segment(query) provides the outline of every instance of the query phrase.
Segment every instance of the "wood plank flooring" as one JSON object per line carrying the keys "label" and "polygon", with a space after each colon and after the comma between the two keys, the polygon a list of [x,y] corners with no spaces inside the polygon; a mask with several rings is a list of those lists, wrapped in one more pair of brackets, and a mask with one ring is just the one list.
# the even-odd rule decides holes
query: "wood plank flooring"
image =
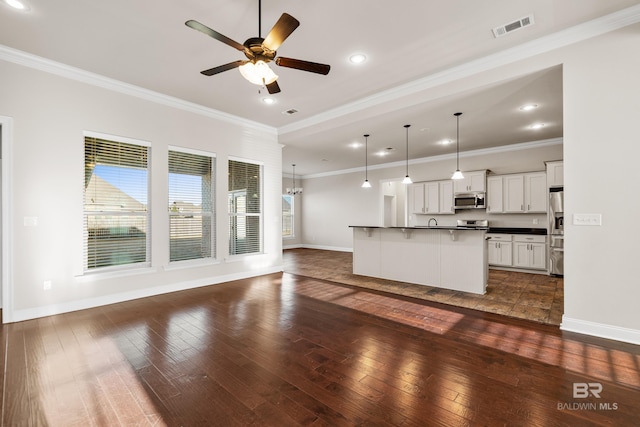
{"label": "wood plank flooring", "polygon": [[[282,273],[195,289],[93,309],[1,326],[0,331],[2,372],[2,426],[449,426],[640,426],[640,346],[560,332],[557,327],[339,284]],[[586,389],[600,394],[582,398]]]}
{"label": "wood plank flooring", "polygon": [[468,308],[560,326],[564,309],[564,287],[563,278],[553,277],[543,274],[528,273],[490,269],[486,292],[483,296],[465,292],[357,275],[352,273],[353,254],[349,252],[330,251],[304,248],[284,250],[285,271],[291,273],[318,279],[323,279],[370,289]]}

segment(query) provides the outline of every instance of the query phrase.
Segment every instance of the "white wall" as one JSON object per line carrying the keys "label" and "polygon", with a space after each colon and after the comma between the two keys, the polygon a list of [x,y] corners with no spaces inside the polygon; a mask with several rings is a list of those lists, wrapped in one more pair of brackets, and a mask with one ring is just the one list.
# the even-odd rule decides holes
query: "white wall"
{"label": "white wall", "polygon": [[[637,123],[640,114],[640,55],[636,55],[640,38],[640,25],[636,24],[580,43],[535,56],[436,87],[432,91],[442,95],[461,91],[559,65],[563,65],[564,125],[563,146],[537,157],[535,165],[529,165],[530,157],[506,153],[501,157],[470,159],[461,158],[461,168],[465,170],[488,168],[497,173],[504,173],[543,169],[542,160],[564,159],[566,209],[565,309],[562,328],[568,330],[640,344],[640,293],[637,248],[634,239],[634,227],[640,207],[640,200],[624,196],[637,194],[637,175],[634,161],[640,154]],[[378,224],[380,216],[375,182],[403,177],[403,168],[398,166],[390,169],[369,169],[369,178],[375,188],[365,191],[360,188],[362,176],[356,173],[305,179],[303,244],[319,247],[351,249],[352,240],[348,225]],[[451,172],[451,166],[437,163],[424,168],[410,167],[410,173],[414,181],[447,178]],[[572,226],[571,220],[574,213],[602,213],[602,225],[598,227]]]}
{"label": "white wall", "polygon": [[[637,51],[640,40],[640,25],[634,25],[574,47],[565,63],[565,175],[566,237],[565,324],[573,330],[589,330],[596,328],[604,335],[620,333],[616,328],[630,328],[626,333],[640,343],[638,336],[640,329],[640,286],[638,262],[639,250],[634,241],[635,230],[633,226],[640,211],[640,199],[626,196],[637,194],[637,167],[635,163],[640,154],[638,123],[640,112],[640,55],[631,53]],[[602,227],[572,226],[572,216],[576,213],[597,213],[602,215]]]}
{"label": "white wall", "polygon": [[[11,181],[10,190],[13,200],[10,210],[13,221],[11,225],[11,301],[4,301],[3,321],[13,321],[202,285],[282,270],[281,211],[281,149],[274,129],[244,121],[191,112],[7,62],[0,61],[1,88],[0,115],[13,118]],[[117,275],[83,274],[82,235],[84,130],[150,141],[151,147],[152,268],[137,272]],[[217,157],[217,263],[189,268],[173,269],[168,265],[167,152],[169,144],[216,153]],[[264,162],[264,254],[234,260],[228,259],[227,178],[227,161],[229,156]],[[23,226],[24,217],[37,217],[38,225],[34,227]],[[43,280],[52,280],[52,290],[43,291]]]}

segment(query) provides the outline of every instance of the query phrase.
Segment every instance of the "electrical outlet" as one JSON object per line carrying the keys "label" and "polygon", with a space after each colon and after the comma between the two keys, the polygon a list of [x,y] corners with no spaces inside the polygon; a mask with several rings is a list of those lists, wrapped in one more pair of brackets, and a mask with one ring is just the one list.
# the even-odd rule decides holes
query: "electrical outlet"
{"label": "electrical outlet", "polygon": [[573,225],[590,226],[601,226],[602,224],[601,214],[573,214]]}
{"label": "electrical outlet", "polygon": [[538,218],[534,218],[533,220],[533,224],[536,225],[540,224],[539,223],[539,219]]}
{"label": "electrical outlet", "polygon": [[46,290],[50,290],[52,287],[52,281],[50,280],[45,280],[43,284],[43,289]]}

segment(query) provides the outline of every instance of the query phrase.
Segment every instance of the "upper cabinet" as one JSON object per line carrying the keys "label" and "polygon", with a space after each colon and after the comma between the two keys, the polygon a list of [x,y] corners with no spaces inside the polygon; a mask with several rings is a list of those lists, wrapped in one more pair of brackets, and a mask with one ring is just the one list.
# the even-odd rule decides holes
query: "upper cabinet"
{"label": "upper cabinet", "polygon": [[454,214],[453,203],[453,185],[450,179],[445,181],[435,181],[411,184],[409,187],[409,205],[412,214]]}
{"label": "upper cabinet", "polygon": [[564,185],[563,174],[563,161],[552,161],[546,162],[547,182],[547,187],[550,188],[557,187],[561,187]]}
{"label": "upper cabinet", "polygon": [[482,171],[478,171],[464,172],[464,178],[459,180],[453,180],[454,184],[454,193],[477,192],[486,192],[486,171],[484,170]]}
{"label": "upper cabinet", "polygon": [[535,173],[500,175],[490,176],[487,180],[488,189],[487,196],[488,203],[487,208],[487,213],[545,213],[547,210],[547,201],[546,172],[533,172]]}

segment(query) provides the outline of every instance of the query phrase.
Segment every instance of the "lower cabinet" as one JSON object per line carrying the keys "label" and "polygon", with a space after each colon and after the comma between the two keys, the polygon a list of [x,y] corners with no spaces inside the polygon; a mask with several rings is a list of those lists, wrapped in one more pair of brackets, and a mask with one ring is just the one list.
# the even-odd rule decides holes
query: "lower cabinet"
{"label": "lower cabinet", "polygon": [[513,242],[513,266],[520,268],[546,269],[546,243],[531,243],[520,241]]}
{"label": "lower cabinet", "polygon": [[496,235],[489,240],[488,241],[488,262],[490,265],[501,266],[512,266],[512,248],[511,235]]}
{"label": "lower cabinet", "polygon": [[546,270],[547,266],[546,241],[546,236],[536,235],[487,234],[488,242],[488,264],[494,266],[509,267],[527,269]]}

